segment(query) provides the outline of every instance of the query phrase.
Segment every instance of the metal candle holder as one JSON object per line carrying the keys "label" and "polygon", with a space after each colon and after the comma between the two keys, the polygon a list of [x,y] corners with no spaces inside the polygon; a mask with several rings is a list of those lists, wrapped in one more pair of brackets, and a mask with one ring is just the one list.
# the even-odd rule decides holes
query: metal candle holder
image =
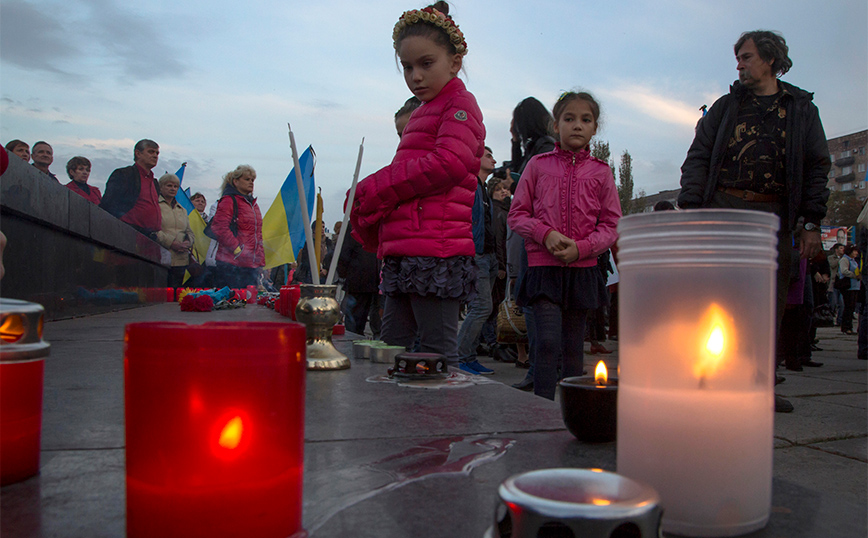
{"label": "metal candle holder", "polygon": [[440,379],[445,378],[448,374],[446,359],[444,355],[435,353],[417,353],[405,352],[396,356],[394,362],[394,368],[389,368],[389,375],[408,379]]}
{"label": "metal candle holder", "polygon": [[307,370],[334,370],[347,369],[351,367],[351,363],[349,359],[335,348],[332,341],[332,332],[334,326],[340,318],[340,309],[335,297],[337,286],[333,285],[301,285],[300,299],[296,307],[296,319],[307,326]]}
{"label": "metal candle holder", "polygon": [[569,535],[585,538],[657,538],[660,534],[661,510],[659,495],[650,487],[617,474],[595,469],[544,469],[513,476],[501,484],[498,490],[499,499],[493,531],[487,534],[493,538],[543,538]]}

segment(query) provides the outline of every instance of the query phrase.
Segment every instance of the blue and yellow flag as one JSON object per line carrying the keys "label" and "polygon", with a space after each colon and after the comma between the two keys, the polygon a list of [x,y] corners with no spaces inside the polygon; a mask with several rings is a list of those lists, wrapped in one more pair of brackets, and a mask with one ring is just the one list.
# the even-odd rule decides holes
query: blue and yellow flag
{"label": "blue and yellow flag", "polygon": [[[300,249],[306,241],[294,167],[288,175],[277,196],[263,218],[262,230],[265,254],[266,269],[295,261],[295,244]],[[309,146],[300,157],[299,161],[307,205],[308,217],[312,213],[314,205],[315,183],[314,175],[315,155],[313,148]]]}

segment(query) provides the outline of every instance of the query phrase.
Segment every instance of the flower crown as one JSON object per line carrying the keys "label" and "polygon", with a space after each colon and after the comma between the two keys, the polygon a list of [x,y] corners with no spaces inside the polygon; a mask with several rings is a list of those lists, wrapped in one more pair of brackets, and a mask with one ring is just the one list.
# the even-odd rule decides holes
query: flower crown
{"label": "flower crown", "polygon": [[463,56],[467,54],[467,44],[463,34],[453,20],[438,10],[431,7],[427,7],[420,10],[410,10],[403,13],[396,24],[393,31],[393,36],[394,48],[398,50],[398,38],[403,29],[409,26],[422,22],[428,23],[436,26],[446,32],[455,48],[457,54]]}

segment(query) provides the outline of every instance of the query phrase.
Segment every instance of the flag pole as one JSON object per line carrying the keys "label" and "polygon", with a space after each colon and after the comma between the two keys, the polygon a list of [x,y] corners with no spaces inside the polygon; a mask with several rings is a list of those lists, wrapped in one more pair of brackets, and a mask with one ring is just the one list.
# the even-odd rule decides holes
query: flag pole
{"label": "flag pole", "polygon": [[364,136],[360,146],[355,170],[347,202],[346,208],[334,253],[330,265],[326,281],[326,284],[329,285],[333,282],[335,275],[338,259],[340,255],[342,247],[347,230],[347,225],[352,208],[362,159],[364,144]]}
{"label": "flag pole", "polygon": [[308,213],[307,205],[295,139],[289,123],[287,123],[294,167],[302,216],[305,228],[306,243],[311,271],[312,284],[319,285],[319,272],[317,268],[316,259],[311,228],[310,217]]}

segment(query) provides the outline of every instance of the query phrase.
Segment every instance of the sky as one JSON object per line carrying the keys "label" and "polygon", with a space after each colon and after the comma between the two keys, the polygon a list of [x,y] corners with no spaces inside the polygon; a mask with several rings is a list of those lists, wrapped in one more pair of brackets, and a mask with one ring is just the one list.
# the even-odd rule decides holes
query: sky
{"label": "sky", "polygon": [[[205,194],[209,204],[215,200],[223,175],[243,163],[256,168],[255,194],[264,215],[293,166],[286,123],[291,123],[300,154],[310,144],[317,154],[316,180],[323,193],[326,227],[341,219],[344,196],[350,187],[361,140],[366,139],[360,180],[391,162],[398,142],[393,121],[394,113],[410,95],[396,62],[390,33],[402,11],[427,5],[387,0],[361,4],[338,0],[294,1],[159,0],[145,3],[116,0],[4,0],[0,8],[0,140],[48,141],[54,148],[53,171],[66,182],[65,163],[78,154],[93,161],[90,183],[102,189],[112,169],[131,164],[134,143],[148,137],[162,148],[156,176],[188,163],[182,186]],[[498,161],[509,159],[511,110],[523,99],[532,95],[550,108],[563,90],[584,89],[596,95],[603,110],[597,138],[608,142],[615,160],[627,149],[633,158],[634,192],[654,193],[679,187],[680,170],[703,104],[711,105],[737,77],[733,45],[743,30],[768,29],[780,32],[787,40],[794,66],[782,79],[813,93],[828,139],[868,129],[868,4],[863,0],[838,0],[829,4],[804,0],[728,1],[680,0],[597,2],[566,0],[476,2],[455,0],[450,11],[469,43],[462,78],[482,109],[489,145]]]}

